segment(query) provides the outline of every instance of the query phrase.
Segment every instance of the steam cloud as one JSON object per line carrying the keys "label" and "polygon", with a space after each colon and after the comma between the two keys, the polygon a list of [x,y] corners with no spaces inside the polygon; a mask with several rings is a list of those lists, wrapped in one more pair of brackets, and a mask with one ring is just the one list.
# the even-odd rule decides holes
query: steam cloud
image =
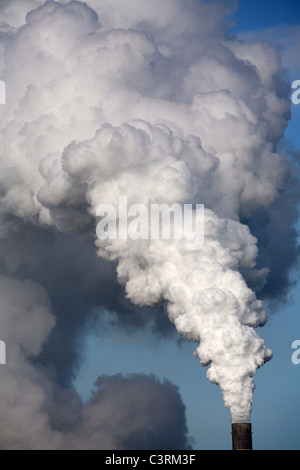
{"label": "steam cloud", "polygon": [[[257,257],[276,269],[273,247],[258,252],[258,242],[247,225],[258,235],[262,213],[273,224],[285,198],[290,197],[289,185],[297,180],[291,164],[277,146],[284,133],[289,117],[289,103],[277,53],[267,43],[247,44],[225,33],[225,15],[235,10],[229,3],[176,0],[143,1],[139,0],[90,0],[86,3],[76,2],[33,1],[16,2],[12,0],[1,4],[3,19],[0,38],[3,57],[1,76],[7,85],[7,105],[1,108],[0,232],[2,277],[0,281],[1,305],[0,332],[8,346],[11,364],[6,367],[1,385],[0,421],[9,424],[9,433],[1,426],[0,441],[2,448],[135,448],[151,447],[186,448],[190,446],[181,399],[175,385],[145,376],[101,378],[92,400],[84,408],[76,392],[66,389],[77,362],[80,336],[86,325],[91,305],[97,305],[118,313],[120,322],[142,324],[148,321],[146,310],[135,307],[152,306],[157,330],[164,328],[158,305],[163,303],[178,332],[189,340],[200,343],[195,352],[202,365],[209,365],[207,377],[219,385],[234,422],[250,421],[255,370],[271,358],[271,352],[254,330],[269,319],[258,296],[267,286],[268,268],[256,268]],[[118,205],[119,196],[125,196],[132,203],[200,203],[205,205],[205,244],[203,250],[187,252],[184,240],[94,240],[99,258],[93,256],[91,235],[95,237],[97,207],[104,202]],[[292,259],[278,281],[287,286]],[[114,267],[129,300],[124,299],[114,276]],[[153,418],[154,403],[161,402],[161,418]],[[130,400],[133,388],[141,399],[137,406]],[[171,442],[161,442],[156,436],[169,433]],[[113,403],[118,401],[120,412],[115,420]],[[293,210],[288,217],[288,228],[295,222]],[[26,432],[29,420],[34,423],[29,436]]]}

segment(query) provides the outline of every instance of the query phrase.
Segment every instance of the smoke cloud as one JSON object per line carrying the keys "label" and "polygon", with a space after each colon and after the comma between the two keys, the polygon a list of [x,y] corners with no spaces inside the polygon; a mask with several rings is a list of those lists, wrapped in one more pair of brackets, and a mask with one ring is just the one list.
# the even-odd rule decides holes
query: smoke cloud
{"label": "smoke cloud", "polygon": [[[268,43],[247,43],[226,35],[226,15],[234,11],[235,3],[175,0],[143,1],[29,1],[3,3],[0,41],[3,57],[0,74],[7,85],[7,105],[1,108],[0,216],[1,276],[1,338],[7,342],[10,362],[3,373],[0,444],[2,448],[190,448],[184,408],[177,388],[168,382],[160,383],[154,376],[100,377],[90,402],[84,406],[75,391],[68,388],[79,361],[80,341],[97,307],[116,313],[120,325],[139,327],[148,323],[163,335],[167,328],[161,305],[181,336],[199,344],[195,353],[202,365],[208,366],[207,378],[219,385],[234,422],[250,421],[255,371],[273,355],[255,330],[269,319],[259,298],[273,295],[267,276],[276,276],[278,293],[285,294],[289,284],[288,274],[297,254],[293,229],[299,195],[290,190],[299,183],[293,167],[279,146],[290,116],[289,103],[277,53]],[[205,204],[205,242],[202,251],[186,251],[185,240],[96,240],[97,206],[107,203],[118,205],[120,196],[127,196],[129,204],[196,203]],[[287,197],[293,204],[277,237],[262,245],[267,216],[271,233],[284,209]],[[292,246],[279,277],[276,245],[284,235],[291,238]]]}

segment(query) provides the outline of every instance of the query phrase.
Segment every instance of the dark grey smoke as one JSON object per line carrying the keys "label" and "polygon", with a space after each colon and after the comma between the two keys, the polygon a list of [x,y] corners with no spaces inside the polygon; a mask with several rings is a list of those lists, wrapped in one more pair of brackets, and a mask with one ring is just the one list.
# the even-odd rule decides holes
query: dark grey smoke
{"label": "dark grey smoke", "polygon": [[[125,377],[121,375],[109,377],[103,376],[98,379],[91,399],[82,412],[82,419],[76,427],[75,432],[82,440],[87,442],[86,448],[98,449],[101,442],[104,449],[109,448],[140,450],[147,449],[158,450],[162,449],[174,450],[191,449],[191,441],[188,437],[188,431],[185,416],[185,408],[180,397],[178,389],[168,381],[160,382],[155,376],[150,376],[133,374]],[[112,439],[113,435],[113,443],[105,442],[105,439]]]}
{"label": "dark grey smoke", "polygon": [[267,209],[259,211],[247,221],[253,235],[257,237],[258,241],[259,253],[257,261],[257,267],[262,268],[267,267],[269,271],[266,276],[262,285],[256,285],[250,281],[250,285],[257,289],[258,296],[270,303],[270,312],[274,311],[275,308],[290,300],[290,292],[297,280],[297,276],[296,271],[299,264],[299,256],[300,252],[299,241],[299,235],[297,225],[299,218],[300,189],[299,178],[299,171],[295,165],[290,163],[290,175],[285,185],[276,201]]}
{"label": "dark grey smoke", "polygon": [[103,310],[114,313],[118,316],[113,320],[119,328],[130,330],[145,328],[159,337],[171,334],[174,330],[167,318],[162,311],[162,307],[152,308],[141,308],[134,305],[126,298],[123,289],[117,281],[114,264],[96,257],[92,234],[85,234],[73,236],[64,235],[19,222],[19,230],[14,232],[7,238],[0,240],[0,264],[2,274],[22,279],[31,279],[42,285],[48,293],[56,316],[56,326],[51,333],[40,356],[36,359],[38,363],[54,369],[56,378],[61,385],[70,386],[80,365],[82,350],[83,339],[89,331],[99,324]]}
{"label": "dark grey smoke", "polygon": [[[160,382],[156,377],[139,375],[107,377],[99,377],[90,401],[86,405],[71,385],[80,364],[85,334],[95,325],[99,326],[103,308],[114,313],[118,327],[131,330],[143,328],[161,335],[173,331],[169,323],[158,309],[147,310],[133,306],[125,297],[116,279],[113,265],[95,256],[93,241],[90,235],[65,236],[18,221],[16,230],[0,241],[0,264],[2,277],[0,281],[1,311],[9,314],[13,324],[0,323],[2,338],[8,345],[8,363],[5,369],[1,368],[0,413],[0,449],[186,449],[191,448],[191,440],[188,435],[184,407],[178,389],[168,381]],[[40,294],[33,294],[41,289],[55,320],[55,327],[48,329],[49,334],[42,347],[30,354],[30,362],[27,358],[29,343],[33,338],[38,323],[42,324],[44,320],[36,318],[30,323],[30,310],[38,308]],[[34,396],[29,417],[21,411],[12,416],[14,407],[6,404],[11,394],[10,385],[13,376],[18,377],[16,405],[20,407],[27,394]],[[16,325],[24,323],[28,324],[28,343],[20,350],[18,344],[21,340],[16,337]],[[38,283],[27,288],[22,285],[29,278]],[[20,336],[26,338],[26,334],[21,327]],[[44,419],[45,423],[40,428],[38,423]],[[32,306],[26,307],[28,301]],[[12,361],[16,363],[12,368]]]}

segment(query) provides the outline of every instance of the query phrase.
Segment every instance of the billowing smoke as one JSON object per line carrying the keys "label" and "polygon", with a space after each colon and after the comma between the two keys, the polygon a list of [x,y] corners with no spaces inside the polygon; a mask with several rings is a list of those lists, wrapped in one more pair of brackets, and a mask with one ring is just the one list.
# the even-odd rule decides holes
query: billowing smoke
{"label": "billowing smoke", "polygon": [[[208,369],[207,378],[219,385],[234,422],[250,420],[255,372],[272,356],[254,329],[269,319],[256,293],[267,285],[268,269],[263,266],[257,269],[258,244],[244,220],[255,226],[257,214],[267,213],[270,206],[275,207],[291,178],[291,165],[277,147],[289,119],[289,107],[277,53],[267,44],[247,44],[225,34],[225,15],[233,11],[234,4],[180,0],[104,0],[44,2],[27,0],[19,11],[19,1],[3,2],[4,21],[1,25],[2,77],[7,85],[7,105],[1,108],[0,212],[4,298],[2,336],[15,345],[13,355],[15,362],[1,391],[9,402],[0,412],[0,420],[10,421],[12,430],[0,439],[2,446],[96,448],[102,438],[102,448],[125,448],[166,445],[140,430],[152,427],[157,432],[181,428],[171,441],[178,447],[189,447],[184,418],[184,408],[175,386],[140,376],[99,379],[99,390],[84,409],[76,393],[54,388],[54,382],[70,368],[86,318],[85,310],[95,304],[115,311],[135,309],[124,299],[116,306],[107,287],[121,293],[106,261],[111,261],[131,303],[139,307],[152,306],[156,316],[159,305],[163,305],[179,333],[189,340],[199,343],[195,354]],[[200,250],[186,251],[186,240],[100,240],[96,238],[97,207],[109,203],[117,206],[121,196],[127,196],[128,204],[205,204],[204,245]],[[131,387],[144,397],[133,413],[143,416],[128,429],[126,412],[114,422],[110,400],[119,402],[132,411]],[[36,417],[32,441],[21,438],[22,413]],[[60,371],[56,366],[54,347],[67,344],[70,356]],[[152,422],[153,400],[160,400],[165,409],[160,422]],[[84,250],[78,257],[77,269],[82,281],[74,281],[76,266],[69,247]],[[25,399],[16,382],[19,373],[26,388],[35,390]],[[83,285],[84,275],[91,276],[95,286],[104,290],[97,298],[94,287]],[[86,244],[90,233],[95,238],[95,260]],[[25,248],[33,251],[29,256],[18,248],[21,239]],[[116,397],[118,387],[124,388],[124,398]],[[46,273],[42,264],[46,260],[52,271]],[[88,253],[92,274],[82,253]],[[66,289],[56,280],[65,279]],[[21,330],[15,329],[16,318]]]}

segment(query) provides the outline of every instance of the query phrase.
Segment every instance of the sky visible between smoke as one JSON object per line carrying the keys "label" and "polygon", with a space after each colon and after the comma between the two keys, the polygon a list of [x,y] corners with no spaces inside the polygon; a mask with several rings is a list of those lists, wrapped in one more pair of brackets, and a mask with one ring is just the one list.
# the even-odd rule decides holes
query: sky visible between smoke
{"label": "sky visible between smoke", "polygon": [[[261,300],[270,299],[277,281],[275,300],[286,295],[290,285],[289,271],[296,256],[296,237],[292,229],[296,219],[299,196],[297,171],[280,144],[290,116],[289,86],[281,68],[278,52],[266,42],[244,42],[226,33],[226,15],[233,13],[237,2],[210,2],[175,0],[143,1],[28,1],[13,1],[1,3],[1,76],[7,85],[7,104],[1,108],[0,236],[1,240],[1,304],[0,333],[7,346],[10,361],[1,372],[0,448],[96,448],[115,449],[138,448],[189,448],[192,444],[186,424],[185,408],[175,384],[145,375],[100,377],[86,406],[70,386],[80,359],[82,336],[96,322],[99,310],[111,311],[118,324],[138,330],[149,326],[159,335],[168,334],[170,319],[180,335],[195,343],[195,353],[202,365],[208,366],[207,378],[219,385],[233,421],[250,421],[255,373],[272,355],[255,330],[269,319]],[[183,240],[96,240],[97,206],[107,203],[116,204],[126,194],[129,204],[196,203],[205,204],[205,248],[189,253]],[[284,266],[278,258],[278,242],[287,234],[291,241]],[[273,235],[272,228],[282,216],[285,221]]]}

